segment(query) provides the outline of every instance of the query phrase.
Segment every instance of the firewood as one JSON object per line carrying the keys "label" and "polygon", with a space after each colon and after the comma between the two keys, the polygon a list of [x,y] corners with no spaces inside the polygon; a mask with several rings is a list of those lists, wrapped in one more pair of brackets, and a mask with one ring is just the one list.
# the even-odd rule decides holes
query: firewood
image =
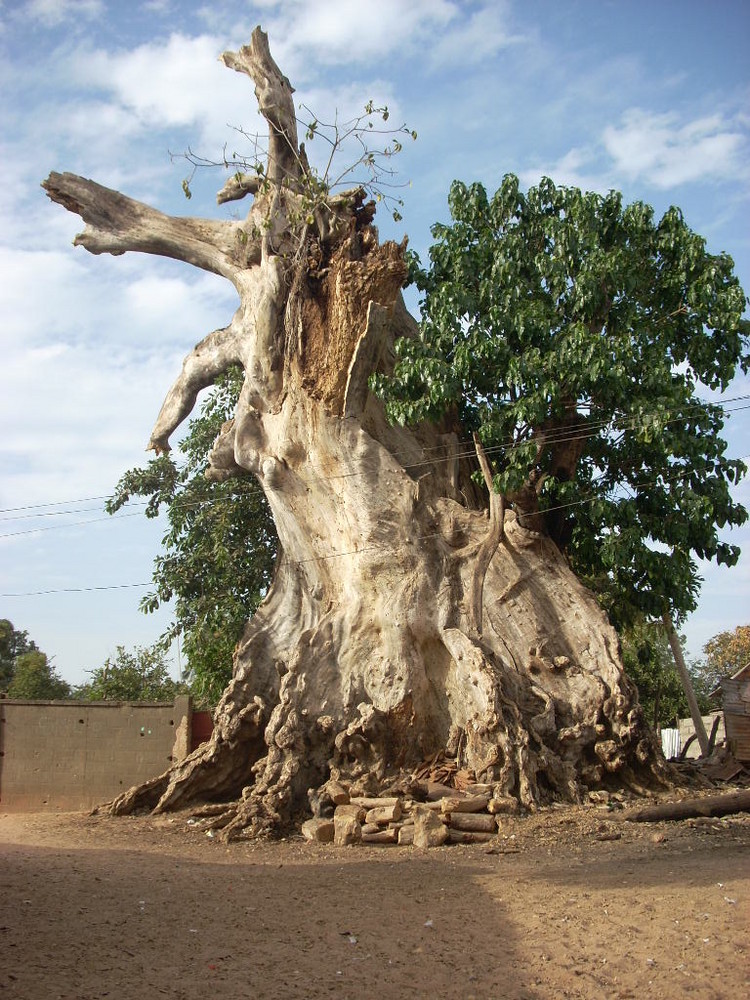
{"label": "firewood", "polygon": [[495,839],[496,833],[480,831],[466,831],[450,828],[449,833],[449,843],[471,843],[488,842]]}
{"label": "firewood", "polygon": [[362,832],[362,842],[369,844],[390,844],[398,842],[398,831],[389,829],[382,829],[377,832],[371,833],[366,833]]}
{"label": "firewood", "polygon": [[341,818],[345,816],[349,816],[355,818],[359,824],[365,822],[366,814],[366,810],[360,806],[352,803],[335,806],[334,818]]}
{"label": "firewood", "polygon": [[402,813],[400,804],[397,800],[395,804],[375,807],[370,809],[366,814],[365,821],[369,824],[385,824],[396,821],[401,817]]}
{"label": "firewood", "polygon": [[349,800],[351,804],[359,806],[367,810],[378,807],[393,806],[401,802],[400,798],[395,796],[381,797],[374,797],[354,796]]}
{"label": "firewood", "polygon": [[453,829],[467,831],[475,831],[486,832],[494,834],[497,832],[497,823],[495,817],[486,813],[463,813],[459,812],[450,814],[449,819],[449,826]]}
{"label": "firewood", "polygon": [[477,813],[486,811],[489,803],[489,798],[482,796],[471,796],[469,797],[446,797],[440,800],[440,808],[442,813],[451,813],[455,812],[472,813]]}

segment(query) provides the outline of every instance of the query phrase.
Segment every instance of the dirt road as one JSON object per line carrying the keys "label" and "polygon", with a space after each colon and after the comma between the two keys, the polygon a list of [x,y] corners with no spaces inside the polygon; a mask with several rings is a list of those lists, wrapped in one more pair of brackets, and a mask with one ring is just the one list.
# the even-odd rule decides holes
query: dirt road
{"label": "dirt road", "polygon": [[291,840],[268,844],[241,842],[227,846],[191,830],[184,815],[165,819],[91,817],[78,814],[0,815],[0,999],[88,1000],[169,997],[178,1000],[279,1000],[437,998],[532,1000],[638,998],[737,1000],[750,991],[750,816],[744,814],[722,820],[650,825],[625,823],[601,807],[556,810],[508,821],[495,844],[444,847],[426,852],[408,848],[337,848]]}

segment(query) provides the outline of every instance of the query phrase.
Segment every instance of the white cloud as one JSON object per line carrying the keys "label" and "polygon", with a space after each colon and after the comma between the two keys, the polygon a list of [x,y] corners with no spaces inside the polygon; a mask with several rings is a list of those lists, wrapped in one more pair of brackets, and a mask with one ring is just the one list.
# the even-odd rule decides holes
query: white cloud
{"label": "white cloud", "polygon": [[32,20],[38,20],[48,27],[56,27],[70,19],[90,19],[98,17],[104,10],[102,0],[31,0],[26,6],[25,16]]}
{"label": "white cloud", "polygon": [[510,30],[509,3],[499,1],[485,5],[470,13],[462,11],[433,49],[431,56],[434,65],[457,64],[464,66],[473,66],[510,45],[519,43],[524,40],[521,36],[513,34]]}
{"label": "white cloud", "polygon": [[219,38],[206,34],[190,37],[175,32],[166,41],[148,42],[134,49],[114,52],[100,49],[90,53],[80,49],[68,59],[68,74],[81,86],[93,86],[113,95],[115,102],[78,110],[72,125],[81,133],[100,134],[104,142],[110,134],[120,143],[124,134],[163,128],[174,129],[189,128],[196,148],[201,152],[219,153],[228,136],[227,124],[239,124],[253,133],[260,125],[250,80],[240,81],[220,63],[218,58],[225,46]]}
{"label": "white cloud", "polygon": [[623,113],[621,126],[607,126],[602,137],[603,145],[617,172],[630,180],[638,180],[660,188],[667,188],[694,181],[730,178],[740,173],[746,174],[746,156],[748,144],[747,127],[718,114],[682,123],[676,113],[658,114],[635,108]]}
{"label": "white cloud", "polygon": [[421,53],[429,53],[433,66],[475,63],[518,39],[508,29],[510,7],[506,0],[479,3],[474,0],[411,0],[408,4],[400,0],[380,0],[376,3],[353,3],[349,0],[264,0],[254,5],[269,11],[262,24],[272,42],[274,54],[286,72],[301,82],[309,75],[309,61],[317,65],[349,65],[368,62],[419,49]]}
{"label": "white cloud", "polygon": [[656,113],[630,108],[622,114],[620,125],[606,125],[598,139],[588,145],[573,147],[553,162],[535,166],[520,173],[524,183],[533,184],[543,175],[551,176],[558,183],[603,192],[631,182],[661,189],[669,189],[688,183],[747,179],[750,175],[746,164],[750,147],[750,128],[741,115],[732,117],[718,113],[684,122],[676,112]]}
{"label": "white cloud", "polygon": [[554,163],[521,171],[519,177],[525,186],[537,185],[543,176],[548,176],[559,186],[574,186],[586,191],[597,191],[604,194],[612,185],[605,177],[593,170],[593,155],[590,149],[582,147],[571,149]]}
{"label": "white cloud", "polygon": [[278,38],[284,47],[303,51],[314,50],[318,61],[336,64],[366,61],[401,48],[417,36],[427,35],[435,28],[443,28],[458,15],[457,5],[446,0],[412,0],[407,5],[400,0],[381,0],[371,6],[336,0],[289,0],[281,5],[278,20],[269,22],[269,36]]}
{"label": "white cloud", "polygon": [[71,61],[71,69],[81,84],[91,84],[112,92],[124,107],[131,109],[142,123],[150,127],[162,126],[189,125],[213,115],[215,106],[226,98],[226,71],[217,61],[222,46],[217,38],[207,35],[192,37],[173,33],[166,42],[149,42],[129,51],[113,52],[98,50],[81,60],[79,53]]}

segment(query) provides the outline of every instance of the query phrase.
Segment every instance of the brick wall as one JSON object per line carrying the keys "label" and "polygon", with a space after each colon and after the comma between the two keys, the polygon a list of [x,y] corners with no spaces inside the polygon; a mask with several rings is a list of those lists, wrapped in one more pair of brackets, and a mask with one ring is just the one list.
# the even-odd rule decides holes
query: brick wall
{"label": "brick wall", "polygon": [[101,702],[36,702],[0,699],[0,811],[84,810],[111,799],[133,785],[164,772],[173,760],[183,759],[190,750],[191,703],[189,697],[178,697],[173,704]]}

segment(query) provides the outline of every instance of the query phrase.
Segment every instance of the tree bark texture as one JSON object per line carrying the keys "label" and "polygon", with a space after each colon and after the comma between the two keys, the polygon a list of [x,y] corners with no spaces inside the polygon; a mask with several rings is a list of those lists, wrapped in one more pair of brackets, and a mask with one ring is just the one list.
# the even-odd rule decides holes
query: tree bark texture
{"label": "tree bark texture", "polygon": [[273,585],[237,647],[233,678],[217,708],[212,740],[153,781],[128,791],[111,806],[116,814],[144,808],[162,811],[206,800],[238,801],[226,815],[210,819],[228,835],[282,828],[306,812],[309,791],[333,776],[373,793],[438,751],[530,809],[553,799],[576,800],[589,788],[627,784],[637,788],[664,777],[632,685],[623,674],[616,634],[549,537],[524,528],[496,495],[488,497],[471,475],[489,471],[485,456],[457,426],[392,427],[367,386],[370,374],[390,368],[395,338],[418,334],[400,296],[405,277],[404,245],[380,244],[362,190],[329,197],[309,214],[289,83],[272,60],[265,35],[256,28],[250,46],[222,58],[227,65],[251,76],[270,131],[268,183],[250,185],[253,203],[243,222],[171,218],[81,177],[52,173],[44,185],[50,197],[87,222],[75,242],[94,253],[136,250],[174,257],[228,277],[242,301],[231,323],[209,335],[188,355],[156,421],[149,447],[163,452],[173,431],[191,410],[198,392],[234,362],[244,366],[244,385],[234,418],[224,427],[212,450],[210,476],[254,475],[266,494],[276,523],[281,550]]}

